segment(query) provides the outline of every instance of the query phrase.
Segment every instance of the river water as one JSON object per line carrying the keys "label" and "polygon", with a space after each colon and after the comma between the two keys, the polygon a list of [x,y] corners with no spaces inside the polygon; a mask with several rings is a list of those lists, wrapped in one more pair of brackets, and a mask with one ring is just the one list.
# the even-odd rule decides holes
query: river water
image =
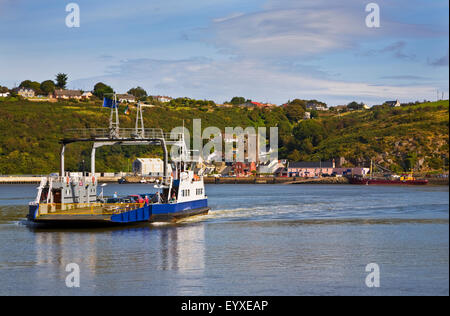
{"label": "river water", "polygon": [[[26,224],[27,202],[34,199],[36,185],[1,185],[0,190],[0,295],[449,295],[449,186],[405,187],[401,186],[301,185],[210,185],[206,188],[212,210],[209,215],[193,218],[177,224],[142,224],[131,227],[92,229],[45,229],[32,227]],[[111,184],[105,187],[105,195],[149,192],[151,186]],[[80,268],[80,288],[66,287],[66,265],[76,263]],[[380,270],[380,286],[368,288],[366,284],[366,265],[376,263]]]}

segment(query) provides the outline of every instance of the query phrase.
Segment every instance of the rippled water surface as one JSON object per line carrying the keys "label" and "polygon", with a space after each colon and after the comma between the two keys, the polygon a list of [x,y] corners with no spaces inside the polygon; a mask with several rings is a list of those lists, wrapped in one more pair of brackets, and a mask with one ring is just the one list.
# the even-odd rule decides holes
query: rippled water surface
{"label": "rippled water surface", "polygon": [[[449,187],[433,186],[414,187],[326,185],[207,185],[211,211],[209,215],[189,219],[177,224],[140,224],[132,227],[91,229],[45,229],[32,227],[24,221],[28,201],[35,199],[36,185],[0,186],[0,295],[262,295],[449,295]],[[81,271],[81,288],[69,289],[65,284],[67,263],[78,263]],[[116,185],[105,186],[105,195],[116,191],[120,194],[151,192],[150,185]],[[380,268],[380,288],[368,288],[365,283],[367,273],[364,268],[370,263],[377,263]]]}

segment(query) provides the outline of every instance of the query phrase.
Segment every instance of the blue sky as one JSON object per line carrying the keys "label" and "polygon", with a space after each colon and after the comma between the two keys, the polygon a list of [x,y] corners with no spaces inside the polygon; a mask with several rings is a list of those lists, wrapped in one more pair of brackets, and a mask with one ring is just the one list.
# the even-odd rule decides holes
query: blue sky
{"label": "blue sky", "polygon": [[[435,100],[439,89],[448,98],[449,45],[448,38],[448,1],[440,0],[427,1],[407,0],[374,1],[380,6],[381,28],[367,28],[365,7],[370,1],[346,0],[337,2],[320,0],[163,0],[81,0],[75,1],[53,0],[0,0],[0,85],[12,87],[26,79],[41,81],[53,78],[57,72],[69,73],[69,87],[89,90],[99,81],[112,85],[117,92],[126,92],[129,88],[140,85],[152,94],[209,99],[222,102],[236,96],[242,96],[263,102],[283,103],[293,98],[320,99],[331,105],[345,104],[354,100],[372,105],[391,99],[406,101]],[[67,13],[64,8],[71,2],[78,3],[81,13],[81,28],[68,28],[65,24]]]}

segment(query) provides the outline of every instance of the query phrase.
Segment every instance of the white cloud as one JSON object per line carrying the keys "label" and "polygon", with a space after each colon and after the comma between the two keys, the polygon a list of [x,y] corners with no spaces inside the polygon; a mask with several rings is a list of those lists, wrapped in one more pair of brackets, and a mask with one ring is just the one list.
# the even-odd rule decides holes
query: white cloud
{"label": "white cloud", "polygon": [[198,38],[213,44],[223,52],[239,56],[270,57],[276,58],[294,56],[303,57],[323,53],[338,51],[357,47],[360,42],[370,41],[390,36],[401,36],[405,38],[429,37],[443,35],[442,31],[437,32],[427,26],[410,24],[392,21],[385,14],[390,5],[388,1],[379,0],[382,11],[382,24],[380,29],[367,28],[364,21],[368,13],[364,10],[366,4],[358,0],[343,0],[335,4],[329,1],[317,0],[278,0],[274,1],[270,0],[263,6],[263,10],[246,14],[238,14],[215,19],[212,22],[206,36],[203,29],[192,38]]}
{"label": "white cloud", "polygon": [[435,92],[433,88],[421,85],[405,86],[373,85],[368,83],[348,82],[337,81],[328,79],[318,79],[305,74],[291,72],[287,73],[276,67],[266,65],[254,60],[217,61],[201,58],[172,61],[164,60],[141,59],[124,61],[112,69],[111,75],[85,79],[77,81],[73,84],[83,88],[92,87],[96,82],[101,81],[111,85],[120,92],[125,91],[133,86],[142,85],[150,94],[165,94],[173,96],[184,96],[202,99],[212,99],[218,102],[222,102],[234,96],[239,95],[261,101],[274,102],[280,104],[297,97],[302,98],[312,98],[324,100],[332,104],[338,102],[345,103],[355,99],[370,103],[378,103],[390,98],[413,101],[433,96]]}

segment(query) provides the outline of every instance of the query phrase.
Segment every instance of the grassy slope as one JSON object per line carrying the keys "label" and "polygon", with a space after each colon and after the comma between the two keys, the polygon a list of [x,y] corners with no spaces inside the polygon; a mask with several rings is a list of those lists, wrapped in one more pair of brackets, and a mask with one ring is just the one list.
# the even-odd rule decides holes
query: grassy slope
{"label": "grassy slope", "polygon": [[[74,103],[39,103],[23,101],[13,102],[0,102],[0,174],[43,174],[57,171],[59,167],[59,156],[60,146],[58,142],[66,129],[79,128],[108,128],[109,109],[102,108],[100,104]],[[271,126],[280,120],[287,120],[281,108],[271,112],[242,109],[218,108],[213,111],[204,111],[194,108],[164,108],[157,107],[144,109],[144,119],[146,127],[162,128],[165,132],[183,124],[191,130],[193,119],[202,119],[202,127],[216,126],[222,129],[228,126],[262,126],[266,124]],[[110,171],[127,170],[134,158],[158,154],[158,149],[151,149],[144,146],[126,146],[124,147],[105,147],[97,152],[97,170]],[[90,152],[89,145],[74,144],[68,147],[66,157],[66,165],[68,170],[77,170],[81,168],[80,162],[85,159],[85,167],[90,165]],[[134,127],[136,113],[132,111],[131,115],[127,116],[123,114],[124,107],[120,107],[120,121],[121,127]]]}
{"label": "grassy slope", "polygon": [[442,156],[444,155],[448,162],[449,112],[449,100],[396,108],[381,108],[364,111],[349,112],[339,117],[323,118],[322,122],[331,133],[319,146],[318,151],[324,156],[336,156],[340,154],[345,157],[353,157],[354,164],[372,159],[388,167],[394,168],[405,167],[404,160],[409,156],[417,156],[417,166],[421,165],[423,169],[430,169],[430,165],[436,169],[442,167]]}
{"label": "grassy slope", "polygon": [[[448,158],[448,101],[401,108],[351,112],[340,116],[325,117],[320,119],[328,132],[327,136],[309,156],[312,157],[318,153],[325,159],[341,155],[354,162],[373,158],[387,166],[402,166],[407,153],[415,152],[428,163],[438,164],[437,157],[445,153]],[[0,102],[0,174],[43,174],[57,171],[59,164],[59,141],[65,129],[74,128],[108,127],[109,110],[101,108],[100,104],[72,103],[38,103],[22,101],[13,102]],[[163,108],[157,107],[145,109],[144,118],[146,127],[159,127],[168,132],[174,127],[183,125],[183,119],[187,128],[192,129],[192,118],[202,118],[202,127],[216,126],[222,129],[227,126],[277,126],[280,122],[284,126],[290,126],[282,108],[278,108],[272,111],[235,108],[218,108],[207,110],[202,110],[195,108]],[[135,157],[154,155],[158,153],[142,146],[137,147],[105,147],[97,152],[97,171],[111,171],[126,170]],[[85,160],[88,167],[90,152],[88,145],[70,145],[66,157],[66,163],[69,170],[76,170],[80,168],[80,161]],[[134,127],[135,111],[129,116],[121,115],[121,127]]]}

